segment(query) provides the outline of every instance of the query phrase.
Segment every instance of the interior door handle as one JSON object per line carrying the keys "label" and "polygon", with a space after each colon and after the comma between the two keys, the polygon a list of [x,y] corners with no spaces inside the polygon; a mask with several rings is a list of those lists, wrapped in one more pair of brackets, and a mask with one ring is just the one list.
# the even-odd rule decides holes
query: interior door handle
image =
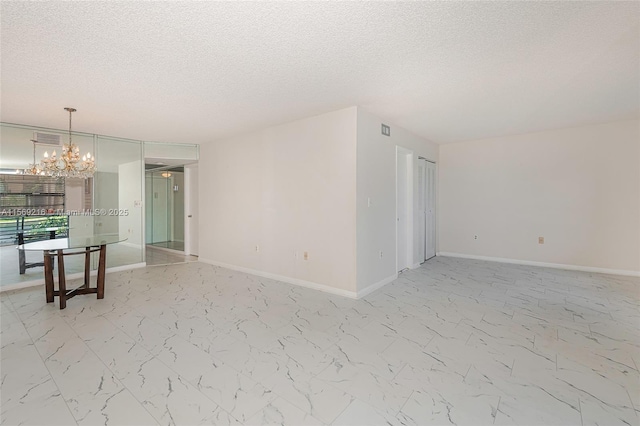
{"label": "interior door handle", "polygon": [[190,218],[193,216],[191,215],[186,216],[189,218]]}

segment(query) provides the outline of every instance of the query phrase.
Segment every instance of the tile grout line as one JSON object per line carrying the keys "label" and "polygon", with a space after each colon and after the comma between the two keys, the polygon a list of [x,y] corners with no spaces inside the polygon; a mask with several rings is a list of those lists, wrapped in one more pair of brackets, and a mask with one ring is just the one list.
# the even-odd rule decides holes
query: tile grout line
{"label": "tile grout line", "polygon": [[495,421],[497,417],[499,411],[499,407],[501,402],[502,397],[500,394],[499,398],[498,403],[496,407],[495,416],[493,418],[493,424],[495,424]]}
{"label": "tile grout line", "polygon": [[579,395],[578,396],[578,406],[580,413],[581,421],[581,425],[584,426],[584,421],[582,413],[581,403],[581,399]]}
{"label": "tile grout line", "polygon": [[[152,356],[152,358],[159,362],[169,370],[186,381],[188,383],[199,393],[212,402],[221,410],[226,413],[232,418],[239,422],[234,416],[207,395],[202,392],[197,385],[192,382],[161,360],[141,343],[137,342],[135,338],[130,335],[116,324],[111,321],[110,319],[103,316],[103,318],[131,339],[133,340],[136,345],[139,345]],[[154,324],[169,329],[162,324],[158,323],[146,315],[132,308],[134,310],[139,314],[146,318]],[[226,365],[230,368],[237,372],[234,368],[218,359],[212,358],[212,362],[216,361],[222,365]],[[169,330],[174,335],[171,337],[182,337],[170,330]],[[186,343],[193,345],[191,342],[185,340]],[[211,357],[211,355],[203,351],[207,356]],[[238,374],[243,374],[246,378],[247,376],[242,373],[238,372]],[[150,414],[154,419],[156,418]],[[201,349],[194,345],[196,348]],[[127,388],[130,392],[132,391]],[[123,301],[122,303],[126,305]]]}
{"label": "tile grout line", "polygon": [[638,408],[636,408],[636,405],[633,400],[630,394],[628,389],[625,389],[629,398],[630,402],[631,402],[631,406],[637,418],[640,417],[638,410]]}
{"label": "tile grout line", "polygon": [[412,391],[402,405],[394,417],[396,417],[401,413],[404,408],[416,391],[414,390],[412,390]]}
{"label": "tile grout line", "polygon": [[[47,371],[52,381],[55,385],[58,392],[60,396],[64,402],[70,415],[78,426],[78,420],[69,406],[67,400],[64,396],[57,382],[51,373],[48,366],[46,364],[45,360],[44,360],[40,351],[36,345],[33,337],[24,323],[22,319],[16,311],[16,314],[20,320],[32,343],[41,360],[43,365]],[[60,317],[59,313],[55,313],[59,316]]]}
{"label": "tile grout line", "polygon": [[[86,346],[88,350],[92,352],[103,366],[109,371],[113,374],[113,378],[125,389],[129,392],[129,393],[140,405],[149,415],[152,418],[160,425],[159,420],[155,418],[155,417],[146,407],[127,386],[123,383],[121,379],[116,376],[116,374],[101,358],[86,342],[77,332],[73,326],[69,323],[65,317],[61,316],[61,317],[73,331],[82,342]],[[97,315],[108,321],[101,313]],[[113,326],[120,330],[117,326]]]}

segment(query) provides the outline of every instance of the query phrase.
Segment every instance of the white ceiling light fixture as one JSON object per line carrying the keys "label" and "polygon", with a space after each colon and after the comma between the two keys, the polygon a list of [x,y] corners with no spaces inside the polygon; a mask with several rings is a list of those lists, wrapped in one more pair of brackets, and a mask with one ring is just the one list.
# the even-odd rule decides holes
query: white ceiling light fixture
{"label": "white ceiling light fixture", "polygon": [[32,141],[34,144],[34,163],[28,168],[22,171],[24,174],[33,175],[42,175],[55,177],[74,178],[92,178],[96,170],[95,159],[90,153],[80,157],[80,148],[72,142],[72,113],[76,111],[76,108],[66,107],[65,110],[69,112],[69,142],[62,147],[62,154],[58,158],[55,149],[50,157],[47,151],[44,154],[44,158],[37,165],[35,161],[35,147],[36,141]]}

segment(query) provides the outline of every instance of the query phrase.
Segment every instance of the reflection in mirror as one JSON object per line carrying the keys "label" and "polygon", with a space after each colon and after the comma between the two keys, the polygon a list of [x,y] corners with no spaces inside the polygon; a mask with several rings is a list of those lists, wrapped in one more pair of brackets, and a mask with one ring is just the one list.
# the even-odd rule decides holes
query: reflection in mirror
{"label": "reflection in mirror", "polygon": [[[5,176],[16,176],[16,170],[26,169],[34,160],[34,139],[64,142],[68,140],[68,131],[7,123],[0,123],[0,139],[2,143],[0,154],[0,184],[3,202],[8,207],[46,207],[46,214],[38,216],[33,214],[5,215],[0,222],[0,287],[11,288],[29,282],[43,281],[42,256],[36,252],[25,253],[24,263],[17,248],[19,231],[24,229],[23,236],[31,239],[73,236],[88,236],[98,234],[114,234],[126,240],[110,247],[107,256],[107,268],[137,265],[145,261],[145,194],[144,190],[145,158],[175,166],[198,162],[198,145],[154,143],[73,132],[73,141],[81,151],[95,153],[97,171],[92,179],[63,179],[54,195],[35,186],[18,190],[10,195]],[[166,216],[171,219],[171,226],[165,230],[165,243],[184,244],[183,214],[184,188],[177,170],[172,176],[165,193],[173,204]],[[66,267],[67,275],[82,274],[84,267],[82,256],[70,256]],[[44,157],[45,151],[52,153],[52,146],[36,144],[35,157],[38,162]],[[36,194],[47,194],[47,201],[36,201]],[[97,259],[92,259],[91,266],[97,267]],[[25,269],[23,263],[37,265]],[[55,235],[45,229],[56,228]]]}

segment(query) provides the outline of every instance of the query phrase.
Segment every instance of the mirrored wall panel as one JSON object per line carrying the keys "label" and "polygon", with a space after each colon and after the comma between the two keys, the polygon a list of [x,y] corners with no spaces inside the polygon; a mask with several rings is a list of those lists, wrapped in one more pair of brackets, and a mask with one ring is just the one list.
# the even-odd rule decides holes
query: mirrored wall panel
{"label": "mirrored wall panel", "polygon": [[[0,288],[12,288],[23,283],[43,280],[42,254],[37,252],[21,252],[17,248],[20,241],[28,242],[45,239],[97,235],[117,235],[122,242],[109,246],[107,253],[107,268],[132,266],[145,262],[145,249],[148,242],[176,250],[184,250],[184,174],[176,167],[198,160],[198,146],[193,144],[174,144],[154,143],[75,132],[71,134],[82,155],[89,153],[95,158],[97,169],[92,178],[53,178],[45,176],[27,176],[21,173],[32,164],[52,155],[53,151],[60,156],[62,144],[68,142],[68,131],[5,123],[0,123],[0,209],[4,209],[0,218]],[[66,274],[80,276],[84,270],[84,256],[70,256],[65,259]],[[145,163],[150,161],[157,167],[174,168],[169,177],[163,177],[160,171],[147,176],[145,181]],[[91,259],[90,266],[95,270],[98,265],[97,256]],[[145,183],[150,187],[152,192],[145,191]]]}
{"label": "mirrored wall panel", "polygon": [[[97,136],[97,161],[98,169],[94,177],[95,186],[94,203],[93,229],[96,234],[118,235],[123,241],[109,247],[109,253],[107,259],[107,267],[121,266],[140,263],[144,260],[143,228],[143,166],[142,147],[140,143],[119,139]],[[95,261],[97,267],[97,255]]]}

